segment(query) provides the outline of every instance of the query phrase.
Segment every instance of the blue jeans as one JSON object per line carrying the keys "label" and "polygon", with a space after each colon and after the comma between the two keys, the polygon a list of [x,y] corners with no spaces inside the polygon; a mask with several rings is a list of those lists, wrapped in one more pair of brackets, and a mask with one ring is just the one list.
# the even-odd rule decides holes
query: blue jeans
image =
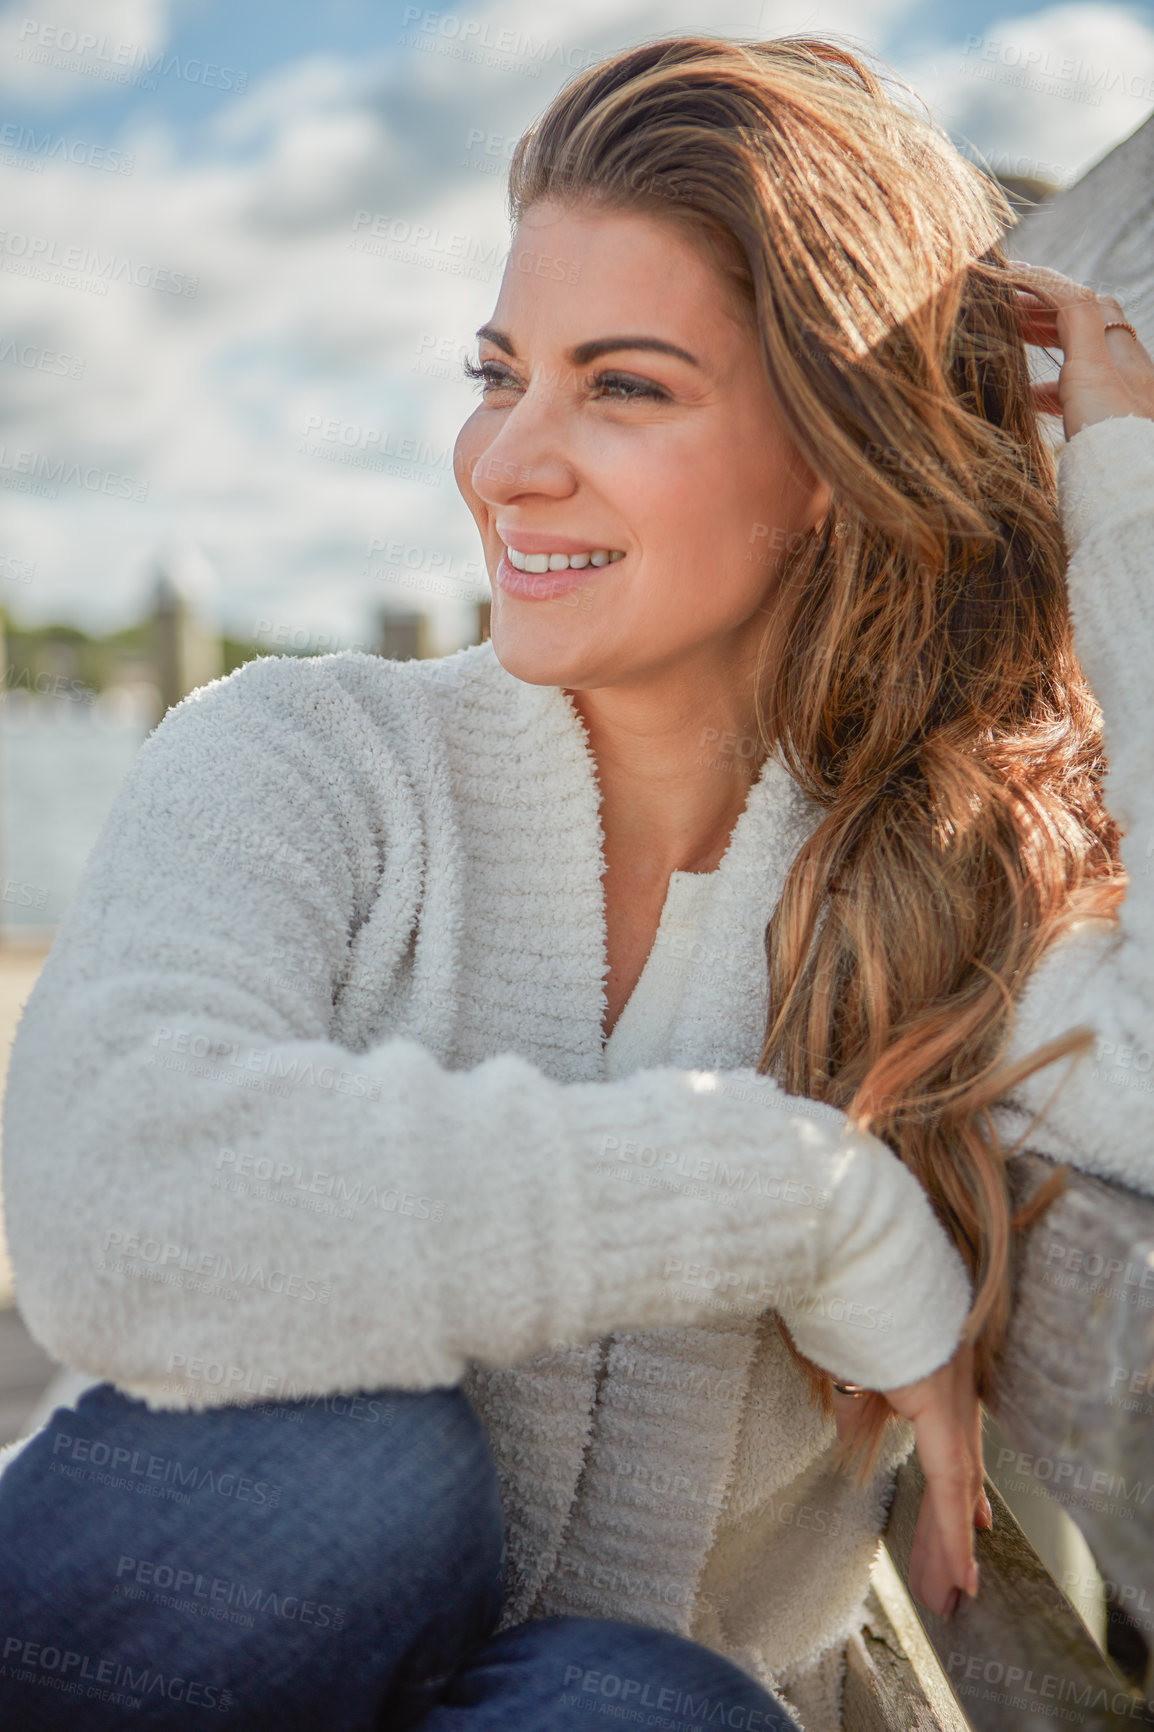
{"label": "blue jeans", "polygon": [[763,1732],[796,1732],[796,1723],[760,1685],[723,1657],[691,1640],[639,1624],[592,1618],[536,1618],[494,1636],[503,1596],[506,1553],[496,1470],[481,1423],[461,1390],[379,1391],[271,1406],[223,1407],[203,1412],[153,1412],[104,1383],[61,1409],[0,1475],[0,1725],[29,1731],[136,1727],[261,1729],[265,1732],[557,1732],[615,1722],[690,1731],[705,1724]]}

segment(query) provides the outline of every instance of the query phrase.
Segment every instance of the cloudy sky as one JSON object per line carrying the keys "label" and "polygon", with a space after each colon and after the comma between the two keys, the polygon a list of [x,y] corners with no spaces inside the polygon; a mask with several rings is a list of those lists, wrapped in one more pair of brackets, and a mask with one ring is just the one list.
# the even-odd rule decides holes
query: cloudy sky
{"label": "cloudy sky", "polygon": [[696,4],[587,0],[578,7],[470,0],[459,14],[364,0],[240,5],[204,0],[20,0],[0,12],[0,598],[20,621],[69,618],[98,631],[138,618],[158,554],[182,559],[222,624],[238,635],[317,648],[369,643],[380,606],[427,610],[441,652],[469,639],[472,597],[488,593],[472,521],[452,482],[451,444],[477,397],[459,371],[474,329],[492,313],[508,242],[503,168],[516,137],[573,71],[631,42],[684,30],[757,38],[806,29],[836,33],[882,56],[922,94],[953,138],[996,168],[1068,184],[1154,111],[1154,6],[887,0],[718,0]]}

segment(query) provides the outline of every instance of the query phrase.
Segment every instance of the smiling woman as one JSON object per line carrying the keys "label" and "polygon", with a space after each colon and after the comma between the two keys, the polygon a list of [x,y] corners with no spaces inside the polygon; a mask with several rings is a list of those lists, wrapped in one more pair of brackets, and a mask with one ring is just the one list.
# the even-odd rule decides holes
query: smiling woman
{"label": "smiling woman", "polygon": [[[190,696],[150,735],[121,791],[16,1034],[4,1107],[5,1189],[15,1276],[30,1329],[56,1356],[102,1380],[17,1451],[0,1478],[0,1707],[38,1726],[172,1724],[170,1702],[227,1710],[233,1727],[563,1730],[600,1711],[675,1724],[839,1732],[845,1643],[858,1624],[896,1467],[916,1442],[927,1485],[910,1567],[914,1592],[938,1614],[977,1590],[972,1529],[985,1524],[977,1404],[1006,1322],[1011,1231],[1002,1133],[1154,1191],[1144,1095],[1085,1065],[1047,1100],[1056,1056],[1141,1050],[1154,1008],[1154,880],[1136,878],[1123,907],[1126,852],[1154,844],[1146,675],[1154,647],[1154,365],[1111,300],[1004,261],[1002,198],[859,60],[824,41],[687,38],[644,43],[572,79],[519,143],[510,168],[514,245],[475,368],[483,394],[453,453],[494,586],[491,640],[443,660],[395,664],[359,654],[256,662]],[[1029,386],[1027,342],[1064,349],[1057,393]],[[1061,412],[1069,442],[1055,477],[1039,411]],[[1103,806],[1105,729],[1118,821]]]}
{"label": "smiling woman", "polygon": [[[775,546],[823,516],[830,494],[801,462],[784,430],[750,327],[705,250],[660,214],[559,204],[540,198],[522,212],[493,322],[481,327],[482,363],[466,370],[483,381],[484,403],[459,434],[455,456],[458,481],[482,532],[494,592],[493,633],[503,664],[519,677],[570,688],[617,684],[622,674],[678,656],[663,677],[668,690],[692,688],[710,708],[714,691],[728,692],[716,716],[696,712],[687,724],[747,722],[732,700],[734,686],[747,682],[764,624],[767,566],[749,555],[759,534]],[[707,808],[682,812],[685,800],[654,787],[651,808],[638,816],[647,844],[634,870],[665,880],[710,827],[729,835],[735,812],[708,808],[725,790],[709,774],[695,778]],[[573,280],[540,283],[514,263],[544,249],[574,261]],[[590,556],[582,579],[560,577],[536,586],[515,579],[524,553],[528,571],[557,573],[573,564],[562,555]],[[579,589],[584,603],[577,615],[506,605],[506,596],[546,601]],[[621,562],[620,569],[598,578],[593,569]]]}

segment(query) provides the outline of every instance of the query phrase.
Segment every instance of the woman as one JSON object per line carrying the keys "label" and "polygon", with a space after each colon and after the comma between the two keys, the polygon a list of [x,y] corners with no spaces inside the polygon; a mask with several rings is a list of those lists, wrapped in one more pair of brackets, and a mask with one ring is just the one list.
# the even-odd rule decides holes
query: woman
{"label": "woman", "polygon": [[[63,1725],[182,1724],[191,1705],[247,1727],[576,1727],[598,1712],[648,1725],[836,1728],[844,1645],[859,1616],[895,1467],[915,1441],[927,1476],[912,1585],[938,1613],[977,1589],[972,1526],[986,1524],[976,1404],[1006,1317],[1009,1222],[1000,1131],[1154,1190],[1139,1106],[1082,1064],[1053,1102],[1052,1059],[1138,1030],[1151,977],[1141,886],[1120,915],[1119,832],[1102,805],[1100,716],[1073,651],[1054,478],[1037,411],[1064,416],[1063,508],[1079,642],[1111,732],[1111,796],[1134,849],[1154,823],[1134,692],[1150,646],[1154,366],[1114,303],[1042,272],[1017,296],[997,238],[1007,210],[950,147],[851,57],[823,42],[673,39],[635,47],[574,78],[520,143],[511,168],[514,246],[479,356],[485,394],[457,441],[456,477],[480,530],[494,590],[491,642],[439,661],[395,665],[357,654],[252,664],[180,704],[141,749],[17,1032],[5,1111],[6,1200],[22,1307],[38,1340],[102,1382],[19,1450],[0,1481],[5,1708]],[[1059,386],[1031,394],[1024,343],[1063,347]],[[860,1457],[856,1478],[840,1471],[838,1428]]]}

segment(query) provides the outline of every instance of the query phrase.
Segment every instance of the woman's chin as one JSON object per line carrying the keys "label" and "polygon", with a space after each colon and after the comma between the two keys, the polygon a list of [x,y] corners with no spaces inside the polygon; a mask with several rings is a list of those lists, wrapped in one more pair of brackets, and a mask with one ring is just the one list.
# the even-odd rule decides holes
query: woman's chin
{"label": "woman's chin", "polygon": [[495,656],[507,672],[526,683],[544,686],[565,686],[577,689],[595,674],[595,666],[602,659],[593,652],[593,646],[576,642],[571,612],[560,605],[533,603],[533,617],[525,622],[508,616],[515,610],[506,610],[500,615],[495,607],[490,622],[490,634]]}

